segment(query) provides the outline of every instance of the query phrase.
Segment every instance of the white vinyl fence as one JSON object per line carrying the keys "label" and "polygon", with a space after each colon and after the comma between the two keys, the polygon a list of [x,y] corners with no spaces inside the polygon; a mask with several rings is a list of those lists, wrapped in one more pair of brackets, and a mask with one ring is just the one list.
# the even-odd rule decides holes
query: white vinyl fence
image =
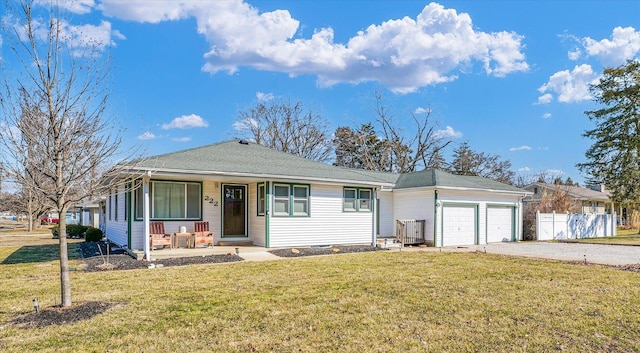
{"label": "white vinyl fence", "polygon": [[591,238],[612,236],[616,235],[616,214],[579,214],[539,213],[538,211],[536,221],[536,234],[537,240],[551,240],[574,239]]}

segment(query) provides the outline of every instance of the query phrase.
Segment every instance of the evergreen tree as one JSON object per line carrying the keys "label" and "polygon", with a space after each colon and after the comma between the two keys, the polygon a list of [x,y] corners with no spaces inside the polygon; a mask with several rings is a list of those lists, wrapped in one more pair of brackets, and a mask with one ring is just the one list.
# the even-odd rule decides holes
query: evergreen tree
{"label": "evergreen tree", "polygon": [[582,135],[593,140],[593,145],[584,153],[588,162],[577,164],[580,170],[587,173],[591,184],[605,184],[612,194],[612,199],[625,204],[636,203],[640,202],[640,60],[632,60],[619,67],[605,69],[599,84],[591,86],[591,92],[596,102],[603,106],[602,108],[585,112],[591,121],[595,123],[595,128],[587,131]]}
{"label": "evergreen tree", "polygon": [[375,129],[371,123],[361,124],[357,132],[347,126],[337,128],[334,137],[333,141],[336,157],[334,165],[350,168],[379,171],[389,171],[389,158],[387,158],[388,151],[385,147],[386,143],[377,137]]}

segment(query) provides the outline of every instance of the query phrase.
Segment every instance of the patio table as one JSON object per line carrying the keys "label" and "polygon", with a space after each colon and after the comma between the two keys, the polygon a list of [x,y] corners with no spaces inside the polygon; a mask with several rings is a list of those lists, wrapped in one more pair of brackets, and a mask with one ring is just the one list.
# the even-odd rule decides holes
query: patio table
{"label": "patio table", "polygon": [[178,233],[174,233],[174,248],[178,248],[180,243],[179,241],[181,237],[182,237],[186,238],[186,247],[189,248],[191,247],[191,241],[192,233],[184,233],[176,232]]}

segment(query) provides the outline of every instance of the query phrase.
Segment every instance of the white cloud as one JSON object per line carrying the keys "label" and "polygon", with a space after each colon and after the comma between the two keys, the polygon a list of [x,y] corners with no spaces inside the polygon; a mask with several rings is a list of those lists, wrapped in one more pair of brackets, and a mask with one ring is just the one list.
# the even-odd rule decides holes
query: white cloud
{"label": "white cloud", "polygon": [[[96,5],[95,0],[61,0],[54,3],[62,9],[69,11],[76,14],[86,14],[91,12]],[[45,7],[49,7],[53,1],[49,0],[35,0],[33,4]]]}
{"label": "white cloud", "polygon": [[511,151],[516,151],[529,150],[533,149],[531,147],[526,145],[521,145],[523,146],[516,147],[512,147],[508,150]]}
{"label": "white cloud", "polygon": [[463,136],[462,132],[456,131],[450,126],[446,126],[446,128],[445,129],[437,130],[434,132],[433,137],[437,139],[440,138],[459,138]]}
{"label": "white cloud", "polygon": [[260,13],[258,9],[242,1],[172,1],[160,2],[104,0],[99,7],[106,15],[139,22],[155,23],[195,18],[198,32],[209,42],[210,49],[205,55],[204,71],[215,73],[223,70],[234,74],[242,65],[268,71],[285,72],[292,76],[309,74],[318,76],[318,85],[326,87],[341,83],[358,83],[376,80],[397,93],[415,92],[420,87],[454,80],[461,69],[480,62],[487,74],[501,77],[513,72],[527,71],[529,67],[523,53],[522,36],[513,32],[484,32],[477,30],[468,14],[460,13],[436,3],[430,3],[414,18],[392,19],[378,24],[374,24],[355,34],[345,43],[334,43],[334,30],[330,28],[315,29],[310,38],[294,37],[301,34],[301,25],[286,9]]}
{"label": "white cloud", "polygon": [[549,93],[545,93],[539,97],[538,98],[537,104],[547,104],[553,101],[553,95]]}
{"label": "white cloud", "polygon": [[236,121],[233,124],[234,129],[238,131],[245,131],[249,130],[253,127],[257,127],[258,125],[258,121],[252,118],[247,118],[245,119]]}
{"label": "white cloud", "polygon": [[256,92],[256,98],[261,102],[265,102],[270,101],[274,99],[274,97],[273,93]]}
{"label": "white cloud", "polygon": [[172,138],[171,140],[175,142],[187,142],[191,141],[191,137],[181,137],[179,138]]}
{"label": "white cloud", "polygon": [[[84,50],[95,50],[102,51],[111,46],[116,46],[115,38],[122,40],[127,39],[118,30],[112,29],[111,23],[107,21],[101,21],[99,25],[87,24],[78,25],[70,23],[64,19],[59,19],[60,40],[71,48],[73,55],[82,55]],[[48,15],[37,12],[33,14],[32,29],[37,40],[44,42],[48,42],[49,28],[49,19],[41,16]],[[5,26],[11,27],[18,37],[23,41],[27,41],[27,29],[26,24],[16,17],[6,17],[2,19]]]}
{"label": "white cloud", "polygon": [[557,169],[548,169],[544,171],[545,174],[551,176],[560,176],[565,174],[565,172],[561,170]]}
{"label": "white cloud", "polygon": [[186,129],[202,127],[208,127],[208,122],[203,119],[198,115],[194,114],[185,115],[175,118],[169,123],[162,124],[162,129],[166,130],[175,128],[182,129]]}
{"label": "white cloud", "polygon": [[103,50],[107,47],[117,45],[113,38],[123,40],[126,38],[119,31],[113,30],[110,22],[106,21],[102,21],[99,25],[91,25],[91,24],[75,26],[65,22],[64,26],[66,42],[70,43],[72,47],[76,48],[97,46],[98,49]]}
{"label": "white cloud", "polygon": [[531,170],[530,168],[525,166],[525,167],[520,168],[519,167],[518,172],[530,172]]}
{"label": "white cloud", "polygon": [[548,119],[552,117],[552,114],[547,112],[548,113],[544,113],[542,116],[543,119]]}
{"label": "white cloud", "polygon": [[428,108],[419,107],[415,109],[414,114],[426,114],[424,113],[430,114],[432,109]]}
{"label": "white cloud", "polygon": [[542,104],[552,102],[554,92],[559,102],[567,103],[578,102],[592,99],[589,90],[589,85],[597,84],[599,79],[599,75],[593,71],[592,67],[588,64],[582,64],[574,67],[573,71],[565,70],[554,73],[550,78],[548,82],[541,86],[538,91],[544,94],[538,98],[538,102]]}
{"label": "white cloud", "polygon": [[575,61],[579,59],[581,57],[582,53],[580,49],[577,48],[572,51],[570,51],[568,52],[568,56],[569,60]]}
{"label": "white cloud", "polygon": [[640,31],[636,31],[633,27],[618,27],[614,28],[610,39],[595,40],[589,37],[583,38],[581,42],[584,46],[585,50],[588,55],[597,57],[604,66],[619,66],[629,59],[633,59],[640,51]]}
{"label": "white cloud", "polygon": [[150,140],[158,138],[158,136],[149,131],[147,131],[137,137],[140,140]]}

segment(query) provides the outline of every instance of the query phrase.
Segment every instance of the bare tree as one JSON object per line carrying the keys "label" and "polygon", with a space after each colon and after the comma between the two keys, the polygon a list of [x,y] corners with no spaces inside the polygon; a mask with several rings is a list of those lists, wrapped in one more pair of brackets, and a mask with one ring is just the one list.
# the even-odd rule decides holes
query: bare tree
{"label": "bare tree", "polygon": [[243,137],[254,141],[259,144],[278,150],[318,161],[325,162],[331,159],[332,145],[328,130],[329,122],[318,112],[311,109],[305,111],[303,104],[299,101],[294,102],[281,100],[275,102],[259,103],[254,107],[239,112],[239,117],[234,125],[242,133]]}
{"label": "bare tree", "polygon": [[66,232],[65,213],[76,203],[91,197],[110,186],[100,182],[107,165],[112,163],[120,146],[122,131],[114,128],[104,116],[108,97],[108,77],[110,66],[110,59],[102,52],[103,44],[95,41],[83,41],[78,36],[69,34],[63,8],[56,2],[44,2],[28,0],[22,2],[5,2],[5,12],[12,21],[5,21],[3,27],[4,47],[3,61],[12,64],[17,69],[13,72],[4,71],[4,81],[0,96],[0,102],[3,108],[5,133],[1,134],[5,167],[15,181],[47,199],[59,213],[61,305],[68,306],[72,305]]}
{"label": "bare tree", "polygon": [[437,134],[438,124],[431,121],[431,108],[426,109],[426,116],[419,118],[413,111],[409,113],[414,123],[410,133],[405,132],[395,119],[388,106],[384,104],[384,97],[377,89],[374,93],[376,120],[380,126],[389,151],[387,157],[391,166],[388,171],[402,173],[415,171],[423,169],[441,167],[441,151],[452,142]]}
{"label": "bare tree", "polygon": [[377,132],[372,123],[364,124],[356,131],[346,127],[339,127],[335,134],[334,143],[336,151],[336,165],[379,171],[399,173],[411,172],[428,168],[442,168],[444,164],[442,156],[442,151],[451,141],[437,134],[437,124],[431,121],[431,110],[427,109],[426,116],[420,117],[413,112],[409,113],[413,123],[409,133],[398,123],[389,106],[384,103],[384,97],[377,89],[374,93],[374,105],[375,119],[378,130]]}
{"label": "bare tree", "polygon": [[460,175],[479,176],[487,178],[508,184],[513,184],[515,173],[510,170],[512,163],[508,160],[501,160],[500,156],[487,154],[483,152],[476,152],[472,150],[467,142],[463,142],[458,148],[454,150],[454,159],[450,167],[452,173]]}

